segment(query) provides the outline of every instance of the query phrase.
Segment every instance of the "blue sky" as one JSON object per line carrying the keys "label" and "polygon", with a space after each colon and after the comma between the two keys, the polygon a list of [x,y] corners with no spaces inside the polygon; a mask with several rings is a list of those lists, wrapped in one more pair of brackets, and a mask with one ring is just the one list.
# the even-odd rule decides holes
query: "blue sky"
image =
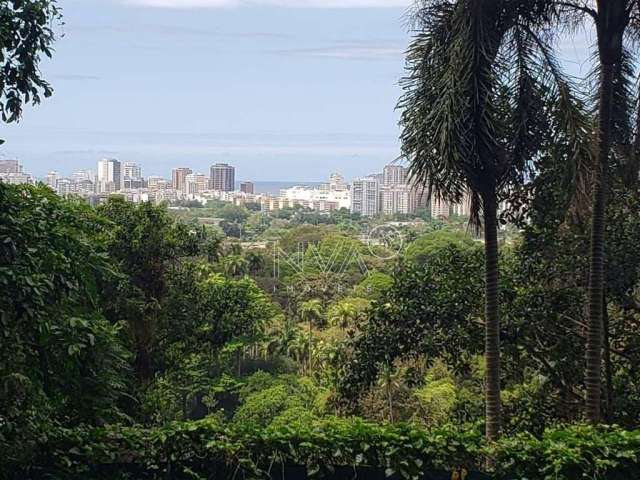
{"label": "blue sky", "polygon": [[[401,92],[397,84],[403,70],[403,51],[409,39],[403,20],[409,0],[59,0],[65,15],[64,37],[58,41],[54,58],[42,67],[55,89],[55,95],[36,108],[27,109],[21,124],[3,127],[0,136],[8,141],[0,150],[1,157],[21,159],[27,170],[41,177],[54,168],[64,174],[83,168],[95,169],[96,162],[105,156],[142,163],[144,175],[169,175],[172,166],[189,166],[204,173],[210,164],[222,161],[235,164],[239,179],[312,181],[321,179],[336,170],[350,178],[376,170],[399,155],[397,117],[394,107]],[[565,44],[568,58],[581,55],[584,41]]]}

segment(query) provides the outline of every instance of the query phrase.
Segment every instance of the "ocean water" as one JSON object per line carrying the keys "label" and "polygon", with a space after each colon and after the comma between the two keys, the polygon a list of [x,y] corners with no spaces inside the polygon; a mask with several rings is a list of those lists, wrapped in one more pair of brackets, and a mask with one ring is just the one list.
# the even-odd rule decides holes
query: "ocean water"
{"label": "ocean water", "polygon": [[[256,194],[268,194],[277,195],[281,189],[289,188],[295,186],[318,187],[323,182],[277,181],[255,181],[254,184]],[[239,189],[240,182],[236,182],[236,189]]]}

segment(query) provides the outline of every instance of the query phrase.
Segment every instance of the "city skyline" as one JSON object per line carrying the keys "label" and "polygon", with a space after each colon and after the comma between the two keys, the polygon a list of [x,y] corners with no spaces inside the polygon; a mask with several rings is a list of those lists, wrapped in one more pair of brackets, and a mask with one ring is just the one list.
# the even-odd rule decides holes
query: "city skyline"
{"label": "city skyline", "polygon": [[[470,216],[470,198],[467,194],[458,204],[427,197],[424,186],[412,182],[407,167],[396,163],[386,164],[381,172],[371,173],[348,182],[342,174],[334,172],[325,177],[325,181],[316,185],[292,184],[282,186],[276,191],[256,191],[256,183],[249,181],[235,181],[235,166],[224,163],[216,163],[210,166],[210,177],[184,166],[172,168],[170,179],[155,175],[144,176],[141,166],[134,162],[123,162],[113,158],[98,160],[95,176],[91,170],[80,170],[67,177],[51,170],[42,181],[60,196],[75,196],[83,199],[93,206],[108,200],[111,195],[118,195],[131,202],[148,202],[178,206],[184,201],[196,202],[204,206],[213,200],[233,203],[238,206],[257,203],[263,213],[300,207],[326,214],[341,209],[367,217],[415,214],[419,209],[427,209],[434,218],[447,218],[451,215]],[[0,160],[0,181],[12,184],[32,184],[37,180],[16,160]]]}
{"label": "city skyline", "polygon": [[[48,176],[54,172],[58,178],[71,178],[81,172],[90,172],[97,175],[100,169],[100,162],[116,160],[121,164],[122,172],[122,178],[127,177],[126,168],[135,168],[137,172],[136,176],[161,178],[172,182],[173,171],[177,169],[186,169],[192,174],[202,174],[210,178],[210,172],[212,167],[218,164],[223,165],[229,165],[222,162],[214,161],[204,168],[198,170],[187,164],[169,166],[168,171],[157,173],[149,173],[142,163],[134,160],[123,160],[117,157],[106,157],[96,159],[71,170],[63,170],[51,165],[43,170],[44,174],[35,174],[33,166],[19,158],[5,158],[0,155],[0,162],[19,162],[25,173],[30,175],[36,180],[45,183]],[[234,185],[239,185],[244,182],[255,183],[283,183],[318,184],[326,180],[327,170],[321,173],[319,177],[314,179],[300,180],[285,178],[269,180],[256,179],[241,175],[235,175]],[[369,176],[371,171],[377,169],[382,172],[385,167],[392,165],[396,167],[406,168],[405,164],[399,160],[391,160],[377,165],[367,165],[357,174],[350,176],[345,175],[346,180],[351,181]],[[237,165],[231,165],[237,170]],[[333,170],[342,171],[339,168]]]}

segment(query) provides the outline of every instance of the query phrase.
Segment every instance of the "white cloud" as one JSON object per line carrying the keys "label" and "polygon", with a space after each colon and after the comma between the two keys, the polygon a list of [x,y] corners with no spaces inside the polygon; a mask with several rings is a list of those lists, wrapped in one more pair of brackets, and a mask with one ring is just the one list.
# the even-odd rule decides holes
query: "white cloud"
{"label": "white cloud", "polygon": [[129,4],[161,8],[224,8],[247,7],[255,6],[260,7],[312,8],[405,8],[409,6],[412,0],[123,0]]}

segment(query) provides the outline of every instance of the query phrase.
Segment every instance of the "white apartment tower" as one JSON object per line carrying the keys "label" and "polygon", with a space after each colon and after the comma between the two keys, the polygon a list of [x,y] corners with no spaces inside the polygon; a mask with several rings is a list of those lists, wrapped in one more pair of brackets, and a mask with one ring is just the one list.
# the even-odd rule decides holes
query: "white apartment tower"
{"label": "white apartment tower", "polygon": [[100,192],[108,193],[110,192],[122,190],[122,169],[121,162],[115,159],[103,159],[98,162],[98,167],[97,178]]}
{"label": "white apartment tower", "polygon": [[376,177],[365,177],[365,178],[354,180],[352,185],[351,194],[351,213],[359,213],[363,216],[375,216],[379,213],[380,193],[379,183]]}
{"label": "white apartment tower", "polygon": [[401,214],[408,214],[413,212],[414,210],[412,202],[412,193],[409,186],[405,184],[399,184],[401,185],[384,186],[381,190],[381,207],[382,213],[386,215]]}
{"label": "white apartment tower", "polygon": [[126,179],[138,179],[142,177],[142,173],[141,166],[134,162],[125,162],[123,165],[123,177]]}

